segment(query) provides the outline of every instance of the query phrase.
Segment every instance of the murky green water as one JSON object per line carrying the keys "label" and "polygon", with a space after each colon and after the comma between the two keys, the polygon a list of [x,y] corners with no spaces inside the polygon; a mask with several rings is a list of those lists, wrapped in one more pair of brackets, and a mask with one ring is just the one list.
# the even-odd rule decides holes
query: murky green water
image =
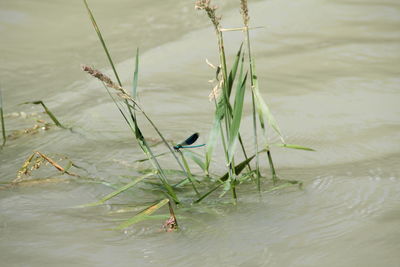
{"label": "murky green water", "polygon": [[[74,181],[12,188],[0,191],[0,258],[3,266],[362,266],[400,266],[400,166],[400,102],[400,2],[393,0],[350,1],[274,0],[251,2],[250,13],[253,25],[266,27],[252,32],[253,42],[262,91],[273,111],[289,143],[296,143],[316,148],[315,153],[274,149],[273,153],[280,177],[301,180],[304,184],[303,190],[294,189],[264,193],[258,198],[252,185],[240,188],[238,207],[227,204],[211,205],[206,203],[191,212],[182,212],[186,217],[180,221],[183,231],[171,234],[159,233],[162,221],[147,222],[130,228],[124,232],[103,230],[118,225],[117,219],[129,218],[134,213],[114,214],[121,206],[105,206],[82,210],[71,207],[97,200],[111,190],[105,186]],[[92,64],[109,72],[109,68],[81,1],[50,1],[2,0],[0,4],[0,78],[6,113],[21,111],[27,113],[40,111],[39,107],[19,106],[22,102],[41,99],[58,115],[61,121],[73,127],[76,132],[56,129],[11,140],[0,153],[1,182],[11,181],[24,161],[34,149],[50,155],[65,154],[89,171],[89,175],[112,182],[126,179],[123,175],[137,175],[135,161],[143,156],[102,86],[80,71],[80,63]],[[129,87],[133,70],[133,58],[137,45],[141,48],[140,98],[144,106],[168,139],[177,141],[198,130],[204,140],[211,126],[213,107],[208,101],[210,86],[207,82],[214,74],[205,63],[205,58],[216,63],[217,57],[213,31],[204,15],[194,10],[192,1],[175,0],[161,1],[101,1],[90,2],[125,84]],[[241,21],[234,1],[222,6],[225,26],[239,26]],[[136,203],[154,200],[153,195],[137,190],[116,199],[114,203]],[[33,126],[33,119],[6,117],[8,131]],[[228,54],[233,55],[240,43],[241,33],[228,33],[226,37]],[[244,139],[251,144],[251,113],[247,110],[243,128]],[[51,176],[56,173],[49,167],[42,171],[43,176]],[[156,137],[149,127],[144,127],[149,137]],[[268,175],[267,163],[264,159],[263,172]],[[223,172],[223,166],[216,165],[216,172]],[[173,166],[173,162],[165,159],[164,164]]]}

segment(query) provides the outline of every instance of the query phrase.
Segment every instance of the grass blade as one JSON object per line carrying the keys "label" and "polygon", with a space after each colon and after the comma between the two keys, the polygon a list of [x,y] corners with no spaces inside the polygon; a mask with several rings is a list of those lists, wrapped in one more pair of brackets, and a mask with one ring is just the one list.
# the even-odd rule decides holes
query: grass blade
{"label": "grass blade", "polygon": [[236,146],[238,139],[240,124],[241,124],[243,107],[245,90],[247,75],[247,73],[243,79],[243,65],[244,57],[242,57],[242,61],[241,68],[237,85],[234,105],[232,122],[230,127],[229,140],[228,149],[229,163],[233,162],[232,161]]}
{"label": "grass blade", "polygon": [[137,48],[135,60],[135,69],[133,78],[132,89],[132,97],[135,99],[137,99],[137,92],[138,80],[139,62],[139,48]]}
{"label": "grass blade", "polygon": [[117,80],[119,85],[122,86],[122,84],[118,75],[115,67],[111,57],[108,49],[106,45],[100,30],[92,13],[88,5],[86,0],[83,0],[84,3],[88,13],[90,19],[96,32],[101,43],[108,59],[111,66],[113,70],[115,76]]}
{"label": "grass blade", "polygon": [[183,154],[193,160],[193,162],[194,162],[204,171],[206,171],[206,163],[202,161],[203,160],[199,158],[199,156],[194,153],[190,151],[184,151]]}
{"label": "grass blade", "polygon": [[205,166],[206,172],[208,175],[211,162],[212,156],[214,149],[217,144],[218,137],[220,134],[220,124],[221,126],[220,120],[218,117],[218,115],[216,115],[214,119],[214,121],[212,129],[211,129],[207,143],[206,153],[205,160]]}
{"label": "grass blade", "polygon": [[199,193],[196,187],[194,182],[195,182],[194,178],[193,177],[188,164],[182,151],[179,150],[179,154],[181,155],[184,166],[185,166],[186,172],[188,174],[187,178],[188,177],[196,194],[199,195]]}
{"label": "grass blade", "polygon": [[2,139],[3,137],[2,148],[6,143],[6,139],[7,141],[6,134],[4,118],[3,107],[2,90],[0,86],[0,117],[2,129]]}
{"label": "grass blade", "polygon": [[56,117],[48,108],[44,103],[42,100],[38,100],[40,101],[36,101],[21,103],[23,104],[27,104],[42,105],[45,111],[51,119],[55,124],[57,126],[64,129],[68,129],[68,128],[62,125]]}
{"label": "grass blade", "polygon": [[[149,160],[149,158],[144,158],[140,159],[133,161],[136,162],[140,163],[145,162]],[[171,152],[161,152],[163,153],[156,154],[155,157],[160,157],[168,154]]]}
{"label": "grass blade", "polygon": [[80,207],[91,207],[101,205],[105,203],[107,201],[125,191],[131,188],[146,178],[156,174],[153,172],[139,177],[131,182],[125,185],[109,194],[104,197],[98,201],[96,202],[83,205],[79,206]]}
{"label": "grass blade", "polygon": [[[179,203],[179,200],[174,192],[173,187],[169,184],[166,176],[150,147],[147,143],[140,129],[134,116],[131,116],[132,121],[130,121],[116,101],[112,95],[107,87],[105,86],[106,89],[115,104],[131,130],[135,136],[136,139],[140,147],[144,153],[150,160],[151,163],[156,170],[158,170],[157,174],[164,187],[168,193],[169,196],[177,203]],[[134,108],[127,104],[127,108]],[[132,114],[132,110],[130,110],[130,114]]]}
{"label": "grass blade", "polygon": [[279,136],[283,144],[284,143],[285,143],[284,139],[278,126],[268,106],[262,97],[259,90],[258,79],[256,75],[253,75],[252,79],[253,89],[254,96],[257,110],[260,119],[261,127],[265,130],[264,120],[267,119],[267,120],[269,124],[275,131]]}
{"label": "grass blade", "polygon": [[236,77],[237,70],[239,63],[239,61],[241,56],[241,52],[243,44],[244,43],[242,43],[236,55],[234,63],[231,70],[230,71],[228,78],[228,96],[230,96],[234,81]]}
{"label": "grass blade", "polygon": [[283,144],[277,143],[279,144],[271,144],[273,145],[285,148],[295,149],[300,150],[311,151],[315,151],[315,150],[311,148],[298,145],[292,144]]}
{"label": "grass blade", "polygon": [[126,228],[134,224],[144,220],[149,216],[162,207],[168,203],[169,201],[168,199],[164,199],[154,204],[147,208],[143,211],[119,225],[114,229],[119,230],[121,230]]}

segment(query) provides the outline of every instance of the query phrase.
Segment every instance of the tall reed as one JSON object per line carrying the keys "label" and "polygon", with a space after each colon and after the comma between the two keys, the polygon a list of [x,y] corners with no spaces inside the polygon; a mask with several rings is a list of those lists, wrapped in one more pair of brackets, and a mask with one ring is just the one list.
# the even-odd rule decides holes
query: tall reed
{"label": "tall reed", "polygon": [[[122,84],[112,59],[108,48],[98,25],[91,10],[88,5],[87,1],[83,0],[86,9],[88,13],[90,19],[103,48],[115,76],[117,80],[119,87],[122,87]],[[146,113],[142,109],[141,111],[142,113],[157,133],[165,145],[173,156],[183,172],[187,172],[184,167],[178,158],[175,154],[172,148],[168,143],[160,131]],[[135,62],[135,69],[133,77],[132,90],[132,95],[133,99],[136,99],[136,95],[138,82],[139,60],[139,49],[137,49],[136,57]],[[135,127],[139,127],[136,120],[135,109],[136,102],[131,103],[135,106],[129,107],[128,101],[124,100],[129,112],[129,117],[131,121],[135,124]]]}
{"label": "tall reed", "polygon": [[[204,10],[211,21],[214,27],[217,38],[220,65],[222,76],[218,89],[222,91],[218,97],[214,94],[214,98],[216,109],[216,117],[214,121],[214,126],[210,135],[214,138],[219,130],[225,154],[226,161],[228,168],[229,177],[228,179],[233,198],[236,202],[237,197],[236,190],[236,183],[235,160],[234,156],[238,139],[245,157],[248,158],[240,136],[239,130],[241,122],[244,98],[247,76],[243,71],[243,62],[244,56],[241,51],[241,46],[237,56],[237,60],[228,74],[227,62],[224,44],[223,32],[220,25],[221,17],[216,15],[217,6],[211,4],[211,0],[200,0],[195,3],[195,8],[199,10]],[[239,76],[236,82],[237,85],[233,108],[230,102],[230,98],[238,67],[238,61],[240,66]],[[206,161],[209,162],[211,155],[210,148],[206,156]]]}

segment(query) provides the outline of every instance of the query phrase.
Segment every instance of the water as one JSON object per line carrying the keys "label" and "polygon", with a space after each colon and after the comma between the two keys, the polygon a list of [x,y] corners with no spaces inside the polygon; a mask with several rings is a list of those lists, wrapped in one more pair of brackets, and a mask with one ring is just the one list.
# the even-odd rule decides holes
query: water
{"label": "water", "polygon": [[[111,191],[106,186],[78,181],[21,186],[0,191],[0,257],[4,266],[299,266],[400,266],[400,234],[400,179],[399,91],[400,73],[400,4],[396,1],[273,1],[251,1],[250,12],[252,25],[266,27],[252,32],[253,43],[262,92],[270,105],[289,143],[301,144],[315,148],[316,153],[274,149],[273,154],[279,175],[284,178],[301,180],[304,184],[303,191],[295,188],[272,192],[265,191],[259,199],[252,185],[240,187],[238,207],[227,204],[206,204],[192,211],[180,211],[186,217],[181,220],[182,232],[170,234],[159,233],[161,221],[146,222],[130,228],[126,231],[104,231],[135,213],[116,213],[122,206],[106,206],[81,210],[71,207],[95,201]],[[12,0],[0,2],[1,63],[0,72],[6,113],[23,111],[27,114],[40,111],[39,107],[16,105],[26,101],[42,99],[62,122],[73,127],[75,132],[55,129],[9,141],[0,154],[1,182],[10,181],[29,154],[35,150],[51,155],[59,154],[66,155],[87,169],[90,175],[111,182],[129,180],[123,175],[136,175],[137,165],[133,161],[142,157],[141,153],[108,96],[99,83],[80,71],[80,63],[91,64],[111,74],[104,55],[81,2]],[[194,10],[192,1],[133,1],[119,0],[90,2],[124,82],[129,89],[134,63],[133,58],[137,45],[141,50],[140,97],[144,107],[169,140],[181,141],[196,130],[204,141],[211,125],[213,108],[207,99],[213,72],[205,63],[205,57],[212,62],[218,61],[213,31],[204,15]],[[235,27],[241,25],[235,2],[221,5],[224,15],[223,25]],[[114,203],[141,203],[154,200],[153,195],[138,191],[118,197]],[[33,119],[6,117],[7,128],[11,131],[33,126]],[[240,43],[240,33],[228,33],[226,37],[228,54],[232,56]],[[247,108],[242,137],[251,143],[251,116]],[[49,167],[42,170],[42,176],[53,176],[56,172]],[[151,138],[157,136],[146,125],[145,130]],[[263,160],[263,173],[268,174],[267,163]],[[162,163],[172,165],[172,161],[165,159]],[[216,165],[217,173],[224,170]]]}

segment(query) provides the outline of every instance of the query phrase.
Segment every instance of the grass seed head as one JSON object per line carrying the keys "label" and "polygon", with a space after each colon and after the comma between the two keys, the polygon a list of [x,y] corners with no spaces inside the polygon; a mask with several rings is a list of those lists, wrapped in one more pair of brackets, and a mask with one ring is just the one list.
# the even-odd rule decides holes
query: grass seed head
{"label": "grass seed head", "polygon": [[241,0],[240,12],[241,12],[245,26],[248,26],[249,18],[250,20],[248,9],[248,1],[246,0]]}
{"label": "grass seed head", "polygon": [[217,32],[219,31],[221,16],[217,16],[215,11],[218,9],[218,6],[210,4],[211,0],[197,0],[195,4],[195,9],[201,10],[205,10],[208,16],[212,22]]}

